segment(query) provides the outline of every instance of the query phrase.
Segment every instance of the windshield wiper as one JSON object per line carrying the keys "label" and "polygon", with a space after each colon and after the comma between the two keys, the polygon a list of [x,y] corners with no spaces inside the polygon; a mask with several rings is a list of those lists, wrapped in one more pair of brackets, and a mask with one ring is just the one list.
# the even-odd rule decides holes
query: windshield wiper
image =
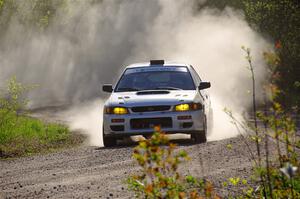
{"label": "windshield wiper", "polygon": [[158,87],[153,90],[183,90],[181,88],[173,87]]}
{"label": "windshield wiper", "polygon": [[125,88],[118,88],[117,91],[139,91],[139,89],[135,88],[123,87]]}

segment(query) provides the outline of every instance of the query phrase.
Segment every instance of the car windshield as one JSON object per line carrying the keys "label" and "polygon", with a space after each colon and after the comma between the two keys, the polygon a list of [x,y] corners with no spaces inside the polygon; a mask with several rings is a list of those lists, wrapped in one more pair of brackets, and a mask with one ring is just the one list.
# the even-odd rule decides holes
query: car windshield
{"label": "car windshield", "polygon": [[166,68],[166,67],[160,70],[158,69],[152,69],[152,68],[141,70],[143,69],[127,69],[121,78],[114,92],[138,91],[145,90],[195,90],[195,86],[192,78],[190,74],[186,68],[180,68],[170,67]]}

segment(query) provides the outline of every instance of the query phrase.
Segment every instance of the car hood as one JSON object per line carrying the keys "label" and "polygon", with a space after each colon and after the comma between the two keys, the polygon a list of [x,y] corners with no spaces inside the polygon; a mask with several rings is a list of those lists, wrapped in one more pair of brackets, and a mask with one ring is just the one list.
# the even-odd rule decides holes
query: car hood
{"label": "car hood", "polygon": [[175,105],[179,103],[186,102],[192,102],[196,100],[197,95],[197,91],[195,90],[175,90],[177,91],[163,90],[165,91],[159,90],[160,91],[154,90],[156,91],[151,91],[129,92],[118,92],[112,93],[106,104],[106,105],[113,106],[123,106],[130,107],[137,106],[170,105]]}

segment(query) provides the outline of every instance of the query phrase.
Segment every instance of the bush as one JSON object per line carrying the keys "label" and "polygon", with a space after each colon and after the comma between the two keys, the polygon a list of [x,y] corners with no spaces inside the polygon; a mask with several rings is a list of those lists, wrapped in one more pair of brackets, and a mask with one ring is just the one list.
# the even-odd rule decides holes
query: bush
{"label": "bush", "polygon": [[[275,84],[277,71],[275,69],[278,64],[280,64],[280,60],[276,53],[272,52],[263,53],[269,66],[269,75],[270,79],[265,82],[265,88],[264,92],[265,100],[264,111],[256,111],[256,101],[255,78],[254,67],[251,60],[250,49],[243,48],[246,53],[246,57],[248,61],[252,76],[253,88],[253,113],[254,123],[244,123],[237,120],[230,111],[226,110],[227,114],[232,118],[234,124],[240,129],[244,129],[251,139],[255,141],[257,151],[256,152],[256,158],[248,146],[248,149],[252,157],[255,162],[254,168],[255,172],[254,184],[257,185],[256,191],[248,192],[252,194],[246,194],[247,198],[300,198],[300,173],[298,169],[300,165],[299,158],[299,153],[300,149],[298,145],[300,139],[296,134],[297,129],[296,128],[295,122],[289,113],[285,111],[277,100],[277,96],[281,93],[280,89]],[[258,121],[261,121],[263,125],[258,125]],[[255,190],[250,188],[249,190]]]}
{"label": "bush", "polygon": [[129,189],[135,191],[136,197],[143,198],[167,198],[172,199],[189,198],[196,199],[204,197],[216,199],[220,197],[214,192],[212,183],[197,179],[192,176],[183,176],[178,172],[178,168],[181,163],[190,159],[185,151],[181,150],[175,153],[176,145],[170,142],[164,133],[157,131],[150,139],[140,142],[138,146],[134,150],[133,156],[136,160],[142,169],[141,175],[132,176],[128,181]]}

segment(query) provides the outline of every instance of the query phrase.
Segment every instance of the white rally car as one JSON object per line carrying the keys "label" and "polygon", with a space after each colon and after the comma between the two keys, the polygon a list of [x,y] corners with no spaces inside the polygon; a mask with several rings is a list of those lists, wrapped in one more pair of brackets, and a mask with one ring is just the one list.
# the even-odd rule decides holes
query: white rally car
{"label": "white rally car", "polygon": [[136,135],[150,136],[154,131],[154,127],[159,126],[163,132],[173,134],[177,133],[190,134],[192,139],[197,143],[206,142],[207,130],[211,107],[209,95],[204,89],[209,88],[210,82],[203,82],[191,65],[181,64],[168,62],[166,63],[162,60],[151,60],[150,63],[140,63],[131,65],[127,67],[121,76],[115,87],[111,85],[103,85],[103,91],[112,93],[105,104],[103,112],[103,144],[107,147],[116,145],[116,141],[125,137]]}

